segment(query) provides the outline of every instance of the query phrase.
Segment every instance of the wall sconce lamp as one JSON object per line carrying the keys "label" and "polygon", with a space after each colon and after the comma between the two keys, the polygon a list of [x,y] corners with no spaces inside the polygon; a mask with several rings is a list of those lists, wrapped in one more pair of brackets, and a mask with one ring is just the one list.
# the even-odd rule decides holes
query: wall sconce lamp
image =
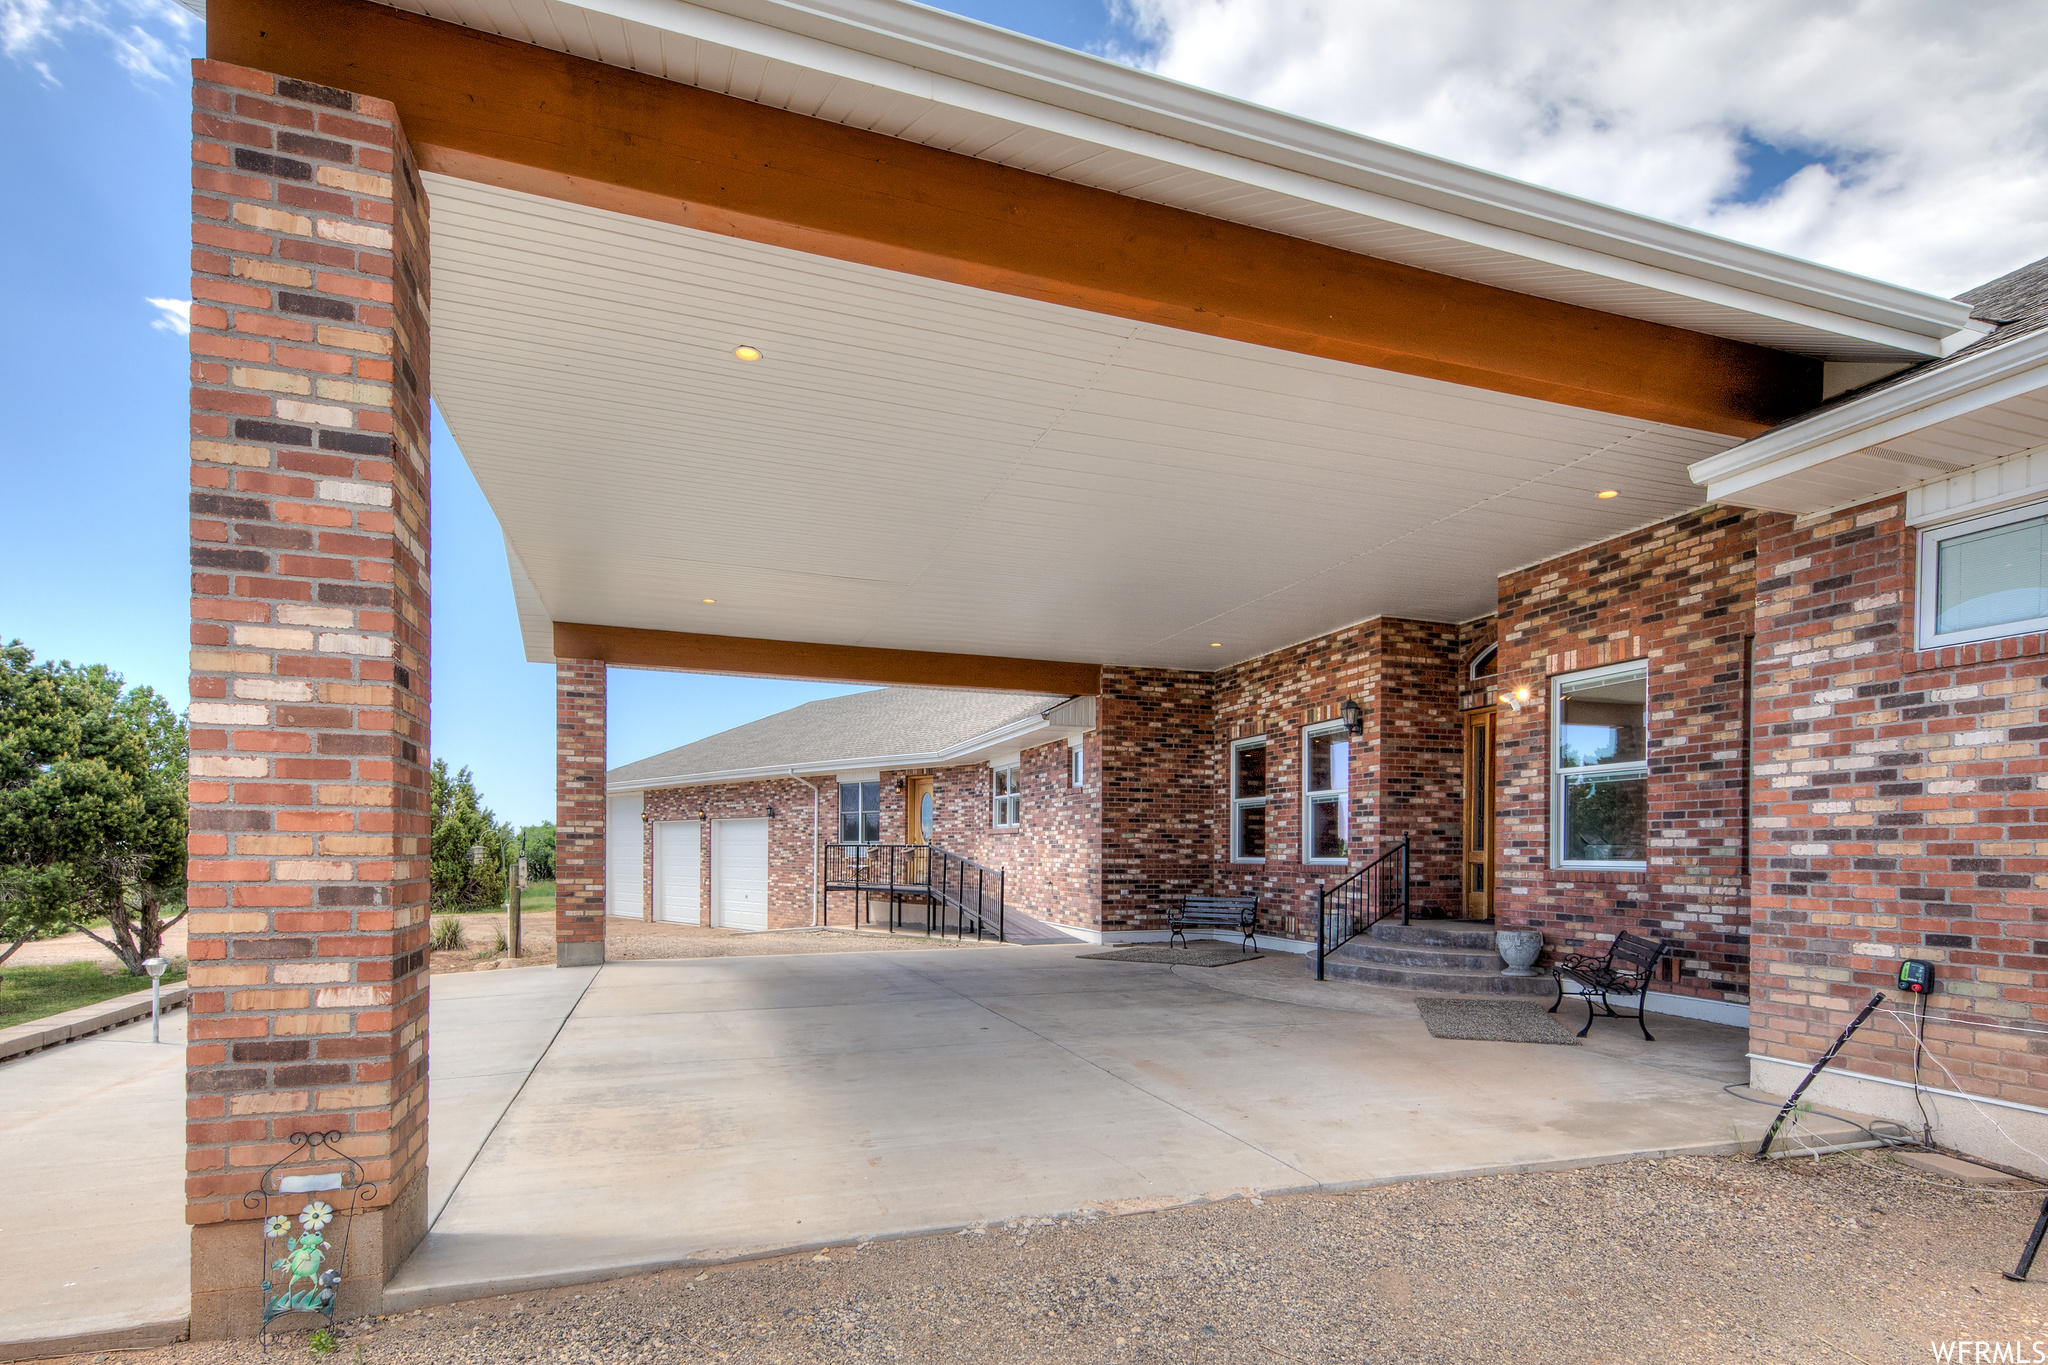
{"label": "wall sconce lamp", "polygon": [[899,776],[894,782],[893,786],[893,790],[900,793],[905,790],[905,779]]}
{"label": "wall sconce lamp", "polygon": [[1524,685],[1518,687],[1504,697],[1513,711],[1519,714],[1525,705],[1532,704],[1532,695],[1531,690],[1528,686]]}
{"label": "wall sconce lamp", "polygon": [[1340,716],[1350,735],[1355,737],[1361,735],[1363,730],[1362,711],[1355,699],[1347,697],[1342,703],[1339,709]]}
{"label": "wall sconce lamp", "polygon": [[768,818],[775,818],[777,814],[776,808],[773,804],[769,804],[766,809]]}

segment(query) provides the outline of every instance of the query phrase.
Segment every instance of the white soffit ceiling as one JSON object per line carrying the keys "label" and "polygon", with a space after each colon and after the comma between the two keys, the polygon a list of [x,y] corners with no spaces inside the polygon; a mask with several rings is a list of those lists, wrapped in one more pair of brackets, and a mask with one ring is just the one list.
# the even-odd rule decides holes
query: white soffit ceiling
{"label": "white soffit ceiling", "polygon": [[1238,101],[901,0],[584,0],[380,0],[394,7],[738,98],[1506,289],[1836,361],[1882,361],[1941,355],[1974,338],[1962,305],[1573,198]]}
{"label": "white soffit ceiling", "polygon": [[[781,639],[1199,669],[1219,667],[1381,613],[1453,622],[1492,610],[1496,574],[1697,505],[1685,466],[1730,446],[1732,439],[1211,338],[866,267],[432,175],[435,396],[505,530],[530,658],[548,660],[551,620]],[[766,353],[752,365],[731,354],[745,343]]]}

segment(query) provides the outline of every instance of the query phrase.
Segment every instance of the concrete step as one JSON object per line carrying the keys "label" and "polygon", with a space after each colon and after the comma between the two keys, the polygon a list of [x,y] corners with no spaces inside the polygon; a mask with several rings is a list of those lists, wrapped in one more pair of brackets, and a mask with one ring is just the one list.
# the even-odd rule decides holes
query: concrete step
{"label": "concrete step", "polygon": [[1412,948],[1446,948],[1492,952],[1495,948],[1495,930],[1491,927],[1480,928],[1474,921],[1416,921],[1404,927],[1397,919],[1387,919],[1373,925],[1369,932],[1370,937],[1383,943],[1393,943]]}
{"label": "concrete step", "polygon": [[1376,965],[1407,966],[1445,970],[1457,970],[1479,972],[1498,971],[1505,965],[1490,944],[1484,951],[1475,951],[1404,946],[1397,942],[1365,937],[1355,938],[1338,949],[1335,955]]}
{"label": "concrete step", "polygon": [[1334,954],[1325,961],[1325,975],[1329,977],[1432,994],[1483,994],[1545,996],[1554,994],[1555,984],[1548,976],[1521,978],[1503,976],[1498,969],[1490,972],[1447,970],[1384,964]]}

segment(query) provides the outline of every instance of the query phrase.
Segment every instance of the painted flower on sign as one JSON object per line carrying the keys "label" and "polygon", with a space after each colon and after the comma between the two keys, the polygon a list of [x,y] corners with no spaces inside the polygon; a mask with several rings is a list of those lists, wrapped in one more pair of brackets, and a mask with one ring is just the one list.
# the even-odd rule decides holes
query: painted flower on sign
{"label": "painted flower on sign", "polygon": [[299,1215],[299,1223],[310,1232],[316,1232],[328,1225],[333,1219],[333,1208],[326,1203],[317,1200],[308,1203]]}
{"label": "painted flower on sign", "polygon": [[276,1215],[268,1219],[265,1224],[265,1236],[272,1238],[280,1238],[288,1235],[291,1228],[291,1220],[285,1215]]}

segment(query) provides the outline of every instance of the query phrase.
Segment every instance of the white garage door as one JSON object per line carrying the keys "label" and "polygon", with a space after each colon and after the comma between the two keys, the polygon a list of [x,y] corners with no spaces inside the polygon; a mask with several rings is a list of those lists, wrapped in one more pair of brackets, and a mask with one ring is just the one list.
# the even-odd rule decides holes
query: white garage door
{"label": "white garage door", "polygon": [[728,820],[714,822],[713,872],[717,898],[716,923],[724,927],[755,930],[767,928],[768,820]]}
{"label": "white garage door", "polygon": [[663,921],[695,925],[700,922],[700,822],[662,821],[653,824],[656,917]]}
{"label": "white garage door", "polygon": [[642,817],[644,798],[640,793],[610,797],[607,807],[605,894],[608,914],[638,919],[644,915],[644,897],[642,876],[644,827]]}

